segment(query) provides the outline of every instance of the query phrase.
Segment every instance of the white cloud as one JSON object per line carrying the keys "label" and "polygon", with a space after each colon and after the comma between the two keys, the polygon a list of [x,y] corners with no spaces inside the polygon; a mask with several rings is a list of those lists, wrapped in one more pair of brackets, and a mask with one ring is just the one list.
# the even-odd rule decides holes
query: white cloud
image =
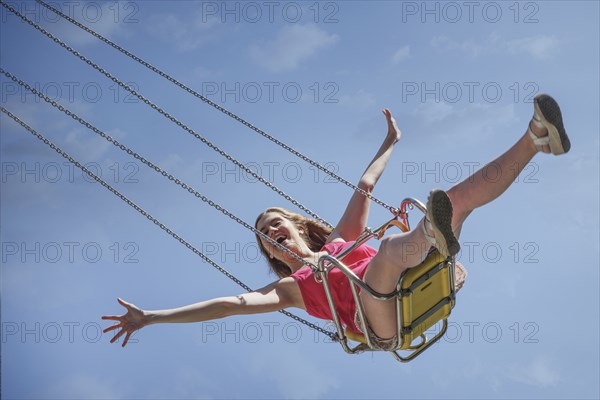
{"label": "white cloud", "polygon": [[438,102],[433,101],[429,101],[419,104],[417,107],[412,113],[412,114],[420,119],[423,124],[427,125],[431,125],[437,122],[442,121],[447,118],[451,115],[456,112],[452,105],[442,101]]}
{"label": "white cloud", "polygon": [[[116,8],[114,3],[106,2],[102,3],[92,2],[76,5],[70,14],[66,9],[59,10],[68,15],[73,17],[81,23],[97,33],[109,39],[124,32],[128,20],[127,16],[134,16],[129,12],[125,12],[122,7]],[[70,44],[81,46],[100,42],[101,41],[90,34],[86,33],[66,20],[56,15],[50,11],[47,11],[48,21],[53,21],[52,26],[52,31],[56,36]],[[56,3],[51,5],[56,8]],[[135,19],[131,17],[131,22]]]}
{"label": "white cloud", "polygon": [[192,75],[194,79],[201,83],[205,81],[210,79],[214,79],[223,73],[220,71],[201,66],[197,66],[192,68]]}
{"label": "white cloud", "polygon": [[65,377],[46,389],[41,397],[46,398],[79,399],[114,399],[127,397],[118,387],[116,383],[112,382],[88,375],[76,373]]}
{"label": "white cloud", "polygon": [[468,55],[469,57],[474,58],[480,54],[482,50],[482,46],[478,44],[471,40],[460,42],[451,39],[445,35],[441,35],[435,37],[431,39],[430,43],[433,48],[443,52],[459,51]]}
{"label": "white cloud", "polygon": [[352,94],[346,95],[341,96],[339,100],[339,105],[347,107],[353,109],[363,110],[372,107],[375,103],[375,99],[374,95],[361,89]]}
{"label": "white cloud", "polygon": [[[20,100],[15,96],[10,96],[3,105],[6,109],[37,132],[55,142],[56,140],[52,133],[58,131],[66,131],[73,122],[58,115],[52,110],[30,102],[26,103]],[[56,156],[53,151],[48,148],[40,142],[22,127],[6,114],[0,112],[0,130],[11,139],[4,144],[2,150],[3,153],[8,153],[16,157],[21,157],[34,156],[39,159],[54,159]],[[84,104],[80,102],[75,102],[69,106],[70,110],[80,115],[86,115],[89,108]],[[62,148],[60,143],[55,144]]]}
{"label": "white cloud", "polygon": [[413,111],[413,115],[421,119],[421,120],[425,125],[429,125],[443,120],[450,116],[454,112],[454,108],[452,105],[445,102],[426,102],[418,105],[417,108]]}
{"label": "white cloud", "polygon": [[403,61],[409,58],[410,58],[410,47],[411,46],[407,45],[400,48],[396,51],[392,57],[392,60],[393,64],[398,64]]}
{"label": "white cloud", "polygon": [[529,364],[515,364],[511,366],[508,372],[508,378],[516,382],[538,387],[540,388],[553,387],[557,385],[561,382],[561,377],[556,362],[553,362],[547,357],[542,356],[532,360]]}
{"label": "white cloud", "polygon": [[315,56],[318,51],[334,45],[339,40],[339,36],[335,34],[330,34],[314,25],[293,25],[284,27],[274,40],[258,44],[252,44],[249,48],[250,55],[257,64],[273,72],[292,70],[296,68],[303,62]]}
{"label": "white cloud", "polygon": [[222,389],[218,381],[214,380],[206,371],[187,367],[179,367],[169,388],[165,393],[153,393],[159,397],[172,398],[212,398],[223,397]]}
{"label": "white cloud", "polygon": [[516,113],[514,104],[503,105],[474,103],[463,106],[441,102],[430,101],[419,105],[412,113],[425,130],[431,133],[427,136],[434,136],[443,143],[469,142],[473,145],[485,141],[502,129],[510,127],[519,120]]}
{"label": "white cloud", "polygon": [[429,377],[431,385],[446,390],[455,388],[458,382],[479,381],[483,378],[485,371],[486,373],[483,363],[472,355],[466,356],[461,359],[461,368],[455,368],[448,370],[439,370],[432,373]]}
{"label": "white cloud", "polygon": [[554,36],[549,36],[539,35],[536,36],[510,40],[505,42],[504,44],[510,53],[515,54],[527,54],[537,59],[544,60],[553,58],[557,49],[561,45],[561,41]]}
{"label": "white cloud", "polygon": [[173,173],[173,171],[177,171],[180,167],[185,165],[184,159],[179,155],[174,153],[170,153],[157,164],[164,170],[169,171]]}
{"label": "white cloud", "polygon": [[562,41],[551,35],[539,35],[507,40],[495,33],[491,33],[487,38],[477,41],[471,39],[463,41],[457,41],[452,39],[445,35],[441,35],[431,38],[430,45],[435,49],[441,52],[459,52],[472,59],[485,54],[491,54],[504,53],[512,55],[519,55],[523,54],[539,60],[547,60],[553,58],[562,44]]}
{"label": "white cloud", "polygon": [[[286,347],[274,351],[263,353],[262,357],[254,360],[251,367],[250,373],[257,376],[263,377],[268,375],[274,380],[278,389],[277,397],[290,398],[295,399],[320,398],[327,397],[334,390],[340,387],[340,382],[331,374],[324,374],[322,368],[316,360],[310,358],[310,355],[302,351],[298,346],[294,347]],[[285,364],[285,368],[279,368],[273,369],[272,366],[280,363],[282,359],[295,361]],[[295,379],[290,379],[291,375]],[[305,382],[310,382],[309,386]]]}
{"label": "white cloud", "polygon": [[[73,152],[72,156],[76,158],[83,157],[89,161],[99,161],[105,153],[112,145],[106,140],[97,136],[92,132],[87,129],[76,127],[76,128],[69,130],[66,135],[65,140],[69,147]],[[119,141],[122,141],[120,139],[126,136],[126,133],[118,129],[114,129],[105,133]]]}
{"label": "white cloud", "polygon": [[478,126],[487,121],[490,125],[501,121],[503,125],[517,121],[515,109],[512,103],[505,106],[500,106],[492,104],[473,103],[460,107],[454,106],[444,102],[426,102],[417,108],[414,114],[422,117],[424,123],[431,124],[442,122],[446,124],[450,123],[454,120],[464,121],[465,123]]}
{"label": "white cloud", "polygon": [[182,52],[190,52],[214,40],[217,34],[217,29],[220,25],[218,19],[199,16],[198,13],[194,13],[184,19],[172,14],[164,15],[164,14],[152,16],[148,25],[151,27],[149,33],[174,46],[177,51]]}
{"label": "white cloud", "polygon": [[[42,115],[43,113],[41,106],[32,102],[25,102],[22,97],[25,92],[32,98],[26,90],[19,88],[17,84],[12,82],[2,88],[6,90],[2,97],[2,105],[6,110],[10,112],[19,119],[31,127],[37,130],[39,126],[43,126],[42,121],[44,119]],[[7,132],[9,127],[14,127],[16,131],[25,130],[10,117],[6,114],[0,111],[0,128],[3,133]],[[13,90],[15,90],[13,95]]]}

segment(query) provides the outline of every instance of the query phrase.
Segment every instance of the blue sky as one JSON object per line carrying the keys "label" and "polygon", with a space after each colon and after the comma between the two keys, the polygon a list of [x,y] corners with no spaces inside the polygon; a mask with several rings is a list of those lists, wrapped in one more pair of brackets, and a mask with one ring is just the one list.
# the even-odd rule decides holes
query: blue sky
{"label": "blue sky", "polygon": [[[538,155],[501,199],[474,212],[463,228],[461,260],[471,273],[451,317],[448,335],[414,362],[402,366],[385,353],[349,356],[340,347],[280,314],[238,317],[201,324],[152,326],[141,331],[125,349],[109,344],[100,315],[120,312],[117,296],[148,309],[167,308],[240,292],[238,287],[99,185],[91,182],[54,152],[3,115],[0,119],[2,179],[1,190],[2,397],[16,398],[599,398],[599,119],[599,7],[594,1],[484,2],[166,2],[54,2],[73,17],[351,181],[355,183],[385,136],[384,106],[392,109],[403,135],[374,195],[393,205],[409,195],[424,200],[431,188],[448,188],[507,149],[522,135],[532,114],[531,96],[542,90],[558,99],[574,148],[562,157]],[[0,65],[250,223],[268,205],[294,207],[44,36],[2,8]],[[273,280],[249,232],[2,76],[1,104],[93,170],[100,172],[105,180],[255,289]],[[31,2],[14,1],[12,5],[195,130],[332,223],[338,220],[352,191],[102,43]],[[374,204],[369,225],[376,226],[390,217],[387,211]]]}

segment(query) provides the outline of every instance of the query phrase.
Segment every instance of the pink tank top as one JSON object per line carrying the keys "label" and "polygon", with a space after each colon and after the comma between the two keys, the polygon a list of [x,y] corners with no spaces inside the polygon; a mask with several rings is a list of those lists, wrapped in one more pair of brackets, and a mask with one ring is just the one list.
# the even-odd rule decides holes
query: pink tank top
{"label": "pink tank top", "polygon": [[[305,266],[291,275],[296,281],[300,289],[307,313],[315,317],[327,320],[333,320],[323,285],[315,280],[310,267]],[[341,323],[356,333],[361,333],[354,323],[354,317],[356,310],[356,305],[351,290],[349,281],[339,269],[333,268],[328,275],[330,285]],[[374,248],[364,244],[355,249],[342,260],[359,278],[363,279],[366,268],[377,252]],[[331,255],[336,256],[355,242],[334,242],[324,245],[322,249]]]}

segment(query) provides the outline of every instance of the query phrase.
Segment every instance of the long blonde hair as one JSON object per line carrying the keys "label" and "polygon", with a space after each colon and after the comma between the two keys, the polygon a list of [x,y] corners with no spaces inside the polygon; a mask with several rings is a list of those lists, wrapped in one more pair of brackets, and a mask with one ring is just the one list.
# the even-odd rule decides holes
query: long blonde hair
{"label": "long blonde hair", "polygon": [[[333,229],[319,222],[283,208],[275,207],[267,209],[258,216],[255,223],[255,229],[259,221],[264,215],[270,212],[275,212],[293,223],[299,229],[303,230],[302,237],[306,242],[311,251],[318,252],[324,245]],[[261,242],[259,235],[255,235],[261,252],[268,262],[270,269],[280,278],[289,277],[292,272],[290,268],[285,262],[270,257],[268,252]]]}

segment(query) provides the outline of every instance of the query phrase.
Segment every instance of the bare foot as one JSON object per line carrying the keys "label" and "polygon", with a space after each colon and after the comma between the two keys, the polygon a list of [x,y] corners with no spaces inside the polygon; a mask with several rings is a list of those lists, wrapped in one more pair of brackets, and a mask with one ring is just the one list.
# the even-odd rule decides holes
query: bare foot
{"label": "bare foot", "polygon": [[[539,127],[533,119],[529,121],[529,128],[534,135],[538,137],[545,137],[548,135],[548,131],[546,127],[542,126],[543,127]],[[547,143],[546,145],[541,146],[541,151],[544,153],[549,153],[551,152],[550,147]],[[535,147],[538,152],[539,150],[532,140],[531,144]]]}

